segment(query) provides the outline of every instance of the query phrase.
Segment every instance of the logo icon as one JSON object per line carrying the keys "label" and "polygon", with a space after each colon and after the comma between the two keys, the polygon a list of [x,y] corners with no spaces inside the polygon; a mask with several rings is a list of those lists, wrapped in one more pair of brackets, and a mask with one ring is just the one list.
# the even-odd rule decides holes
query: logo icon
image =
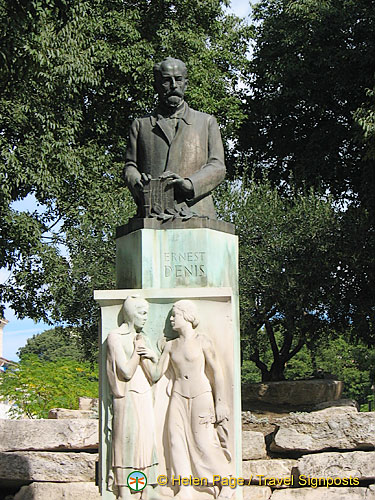
{"label": "logo icon", "polygon": [[128,487],[132,490],[137,492],[141,491],[146,487],[147,483],[147,478],[145,474],[143,472],[139,471],[133,471],[128,475],[127,480]]}

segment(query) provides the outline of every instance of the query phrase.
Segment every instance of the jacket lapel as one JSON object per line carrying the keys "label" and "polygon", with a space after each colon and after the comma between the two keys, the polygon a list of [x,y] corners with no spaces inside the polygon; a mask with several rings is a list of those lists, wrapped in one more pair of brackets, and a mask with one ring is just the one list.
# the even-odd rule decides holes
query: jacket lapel
{"label": "jacket lapel", "polygon": [[167,121],[163,118],[157,118],[156,112],[150,116],[152,127],[159,127],[165,139],[169,146],[171,146],[172,141],[177,138],[177,136],[183,134],[183,130],[187,125],[191,125],[192,121],[192,114],[188,105],[185,102],[185,111],[183,117],[179,120],[179,124],[175,136],[172,131],[168,125]]}
{"label": "jacket lapel", "polygon": [[172,131],[168,125],[166,120],[162,118],[157,121],[156,124],[162,131],[169,145],[170,145],[173,139],[172,132]]}
{"label": "jacket lapel", "polygon": [[154,111],[155,114],[151,115],[150,118],[151,124],[153,128],[158,127],[162,133],[160,136],[164,139],[165,139],[169,146],[170,146],[171,143],[173,139],[171,130],[169,129],[168,125],[164,119],[157,119],[157,115]]}

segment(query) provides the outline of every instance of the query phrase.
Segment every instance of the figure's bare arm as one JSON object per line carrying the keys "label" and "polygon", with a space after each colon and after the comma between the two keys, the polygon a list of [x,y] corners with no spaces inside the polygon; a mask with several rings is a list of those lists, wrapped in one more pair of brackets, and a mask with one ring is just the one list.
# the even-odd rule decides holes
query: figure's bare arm
{"label": "figure's bare arm", "polygon": [[225,390],[224,379],[222,369],[216,355],[212,342],[208,337],[202,336],[202,345],[206,363],[213,373],[213,385],[214,383],[213,391],[215,404],[216,422],[219,423],[229,418],[229,411],[225,401]]}
{"label": "figure's bare arm", "polygon": [[[137,353],[142,357],[142,363],[148,363],[144,366],[146,367],[147,373],[152,383],[156,383],[162,376],[166,371],[168,367],[170,354],[171,342],[168,342],[165,346],[160,357],[156,362],[148,356],[152,351],[145,347],[141,347],[137,348]],[[146,362],[150,360],[151,362]]]}
{"label": "figure's bare arm", "polygon": [[127,381],[131,380],[139,363],[140,359],[135,348],[130,358],[128,359],[120,342],[119,341],[119,334],[113,334],[109,334],[107,342],[107,354],[110,359],[114,362],[116,373],[120,380]]}
{"label": "figure's bare arm", "polygon": [[135,346],[137,353],[140,357],[140,362],[143,369],[150,383],[153,383],[153,374],[155,365],[158,361],[157,357],[153,350],[144,344],[143,339],[140,342],[136,340],[135,342]]}

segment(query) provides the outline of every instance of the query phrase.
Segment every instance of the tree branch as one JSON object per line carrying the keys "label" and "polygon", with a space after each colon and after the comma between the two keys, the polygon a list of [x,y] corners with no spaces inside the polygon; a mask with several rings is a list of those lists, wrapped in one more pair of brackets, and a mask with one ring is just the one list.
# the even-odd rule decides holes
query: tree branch
{"label": "tree branch", "polygon": [[276,361],[278,360],[280,355],[279,352],[276,341],[273,329],[271,324],[268,318],[265,321],[265,326],[267,334],[268,337],[270,342],[275,362]]}
{"label": "tree branch", "polygon": [[297,344],[293,350],[286,356],[285,361],[286,362],[288,361],[300,351],[305,344],[306,342],[306,340],[304,336],[302,336],[299,340]]}
{"label": "tree branch", "polygon": [[257,349],[255,349],[254,354],[253,354],[250,356],[250,360],[254,362],[259,369],[261,370],[262,374],[264,373],[268,373],[268,369],[266,364],[261,361],[259,355],[259,350]]}

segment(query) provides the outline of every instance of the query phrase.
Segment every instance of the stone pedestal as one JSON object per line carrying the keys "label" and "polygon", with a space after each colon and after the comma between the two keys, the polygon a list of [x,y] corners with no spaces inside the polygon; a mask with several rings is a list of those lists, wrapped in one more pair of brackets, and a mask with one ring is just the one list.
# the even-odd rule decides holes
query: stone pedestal
{"label": "stone pedestal", "polygon": [[207,219],[192,219],[185,222],[163,223],[163,229],[154,229],[161,226],[155,219],[140,219],[137,225],[133,224],[137,229],[131,233],[132,225],[118,228],[116,244],[116,263],[117,285],[119,289],[128,288],[168,288],[191,287],[232,287],[234,293],[238,295],[238,248],[237,237],[233,233],[233,225],[220,221],[211,221]]}
{"label": "stone pedestal", "polygon": [[[240,348],[238,290],[238,251],[237,238],[233,233],[233,225],[205,219],[194,219],[184,222],[171,221],[160,230],[160,223],[151,219],[143,219],[117,229],[117,290],[95,292],[95,298],[100,304],[102,313],[100,362],[101,370],[100,399],[100,486],[103,499],[115,499],[109,484],[111,457],[112,417],[112,398],[106,375],[107,343],[108,334],[118,328],[122,321],[121,311],[124,300],[130,295],[138,295],[148,302],[148,319],[144,328],[152,350],[160,356],[162,343],[177,336],[169,323],[170,311],[176,301],[187,299],[196,307],[200,321],[197,331],[209,339],[224,375],[225,385],[225,397],[230,408],[227,443],[232,459],[231,465],[233,477],[241,477],[241,412],[240,389]],[[174,378],[168,372],[152,387],[158,458],[158,474],[171,475],[166,437],[167,415]],[[198,492],[196,500],[215,499],[213,488]],[[166,487],[161,491],[168,497],[173,498],[172,488]],[[242,488],[237,488],[233,498],[242,499]]]}

